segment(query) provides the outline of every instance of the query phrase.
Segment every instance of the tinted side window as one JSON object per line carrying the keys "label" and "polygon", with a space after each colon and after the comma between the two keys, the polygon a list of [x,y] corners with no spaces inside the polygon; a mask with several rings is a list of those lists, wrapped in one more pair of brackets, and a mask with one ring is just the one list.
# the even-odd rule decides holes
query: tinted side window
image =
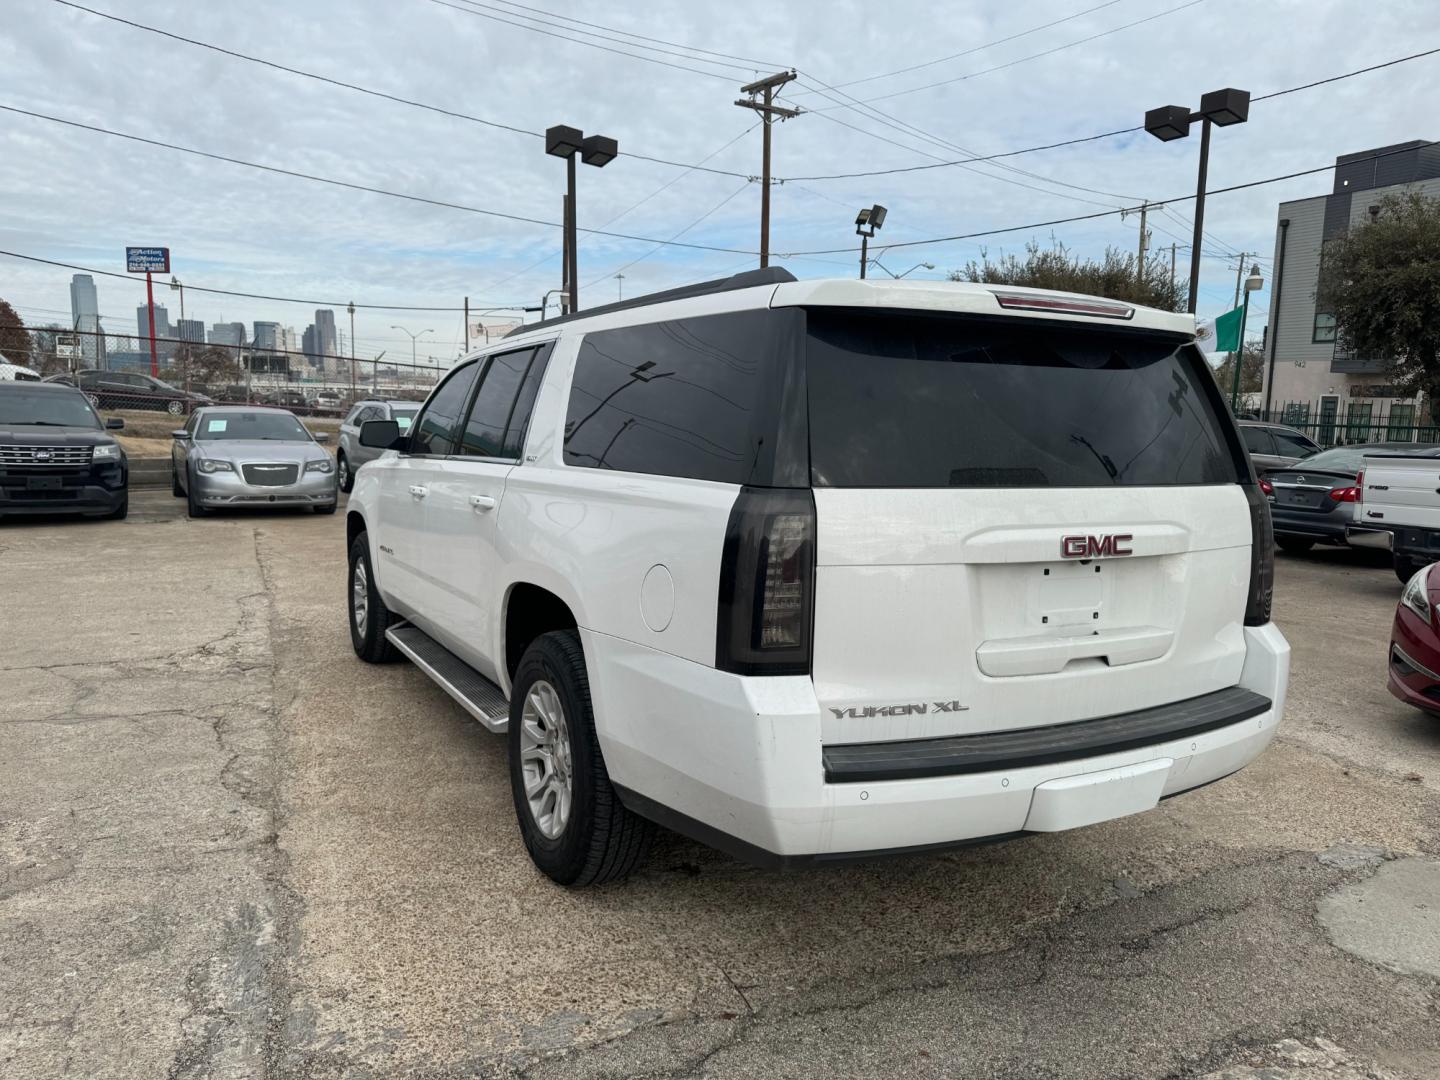
{"label": "tinted side window", "polygon": [[452,372],[429,400],[412,434],[411,453],[419,455],[447,455],[455,452],[460,421],[477,372],[477,364],[473,361]]}
{"label": "tinted side window", "polygon": [[518,393],[535,353],[535,348],[530,348],[494,355],[489,358],[481,385],[465,426],[461,450],[463,454],[489,457],[503,457],[505,430]]}
{"label": "tinted side window", "polygon": [[521,457],[526,433],[541,379],[544,374],[552,346],[547,344],[538,347],[511,413],[502,448],[502,456],[517,459]]}
{"label": "tinted side window", "polygon": [[693,478],[739,484],[804,484],[803,391],[796,390],[801,322],[795,311],[758,310],[656,323],[586,334],[580,346],[568,405],[563,452],[568,465]]}
{"label": "tinted side window", "polygon": [[1242,437],[1248,451],[1252,454],[1263,454],[1272,455],[1276,453],[1269,430],[1262,428],[1245,426],[1240,429]]}
{"label": "tinted side window", "polygon": [[1281,454],[1289,456],[1307,456],[1316,452],[1319,447],[1308,439],[1294,433],[1281,430],[1272,430],[1274,438]]}

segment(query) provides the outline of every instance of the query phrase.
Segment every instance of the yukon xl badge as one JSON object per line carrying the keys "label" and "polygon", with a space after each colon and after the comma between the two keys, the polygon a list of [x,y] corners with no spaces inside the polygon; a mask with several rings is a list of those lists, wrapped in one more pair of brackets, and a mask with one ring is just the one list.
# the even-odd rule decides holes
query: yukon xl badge
{"label": "yukon xl badge", "polygon": [[878,706],[865,706],[841,708],[832,707],[828,710],[838,719],[852,718],[856,719],[889,716],[921,715],[933,712],[938,713],[968,711],[969,707],[955,700],[947,701],[908,703]]}
{"label": "yukon xl badge", "polygon": [[1102,536],[1074,535],[1061,537],[1061,557],[1070,558],[1089,559],[1107,557],[1128,556],[1134,554],[1128,545],[1133,539],[1133,534],[1114,534]]}

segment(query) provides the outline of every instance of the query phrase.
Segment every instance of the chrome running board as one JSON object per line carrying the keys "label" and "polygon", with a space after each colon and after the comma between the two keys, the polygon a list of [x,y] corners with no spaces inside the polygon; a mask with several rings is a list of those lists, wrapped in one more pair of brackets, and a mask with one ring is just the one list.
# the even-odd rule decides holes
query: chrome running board
{"label": "chrome running board", "polygon": [[501,689],[414,625],[404,621],[386,630],[386,637],[392,644],[484,727],[493,733],[503,733],[508,729],[509,704]]}

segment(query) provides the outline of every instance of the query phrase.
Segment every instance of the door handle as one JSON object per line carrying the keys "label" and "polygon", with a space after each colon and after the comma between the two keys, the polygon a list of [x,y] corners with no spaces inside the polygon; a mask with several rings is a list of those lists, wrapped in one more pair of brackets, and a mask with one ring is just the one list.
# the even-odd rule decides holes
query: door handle
{"label": "door handle", "polygon": [[494,498],[486,495],[471,495],[469,499],[472,508],[478,512],[485,512],[494,508],[496,503]]}
{"label": "door handle", "polygon": [[423,485],[409,485],[409,493],[416,498],[422,498],[426,496],[428,492],[428,488]]}

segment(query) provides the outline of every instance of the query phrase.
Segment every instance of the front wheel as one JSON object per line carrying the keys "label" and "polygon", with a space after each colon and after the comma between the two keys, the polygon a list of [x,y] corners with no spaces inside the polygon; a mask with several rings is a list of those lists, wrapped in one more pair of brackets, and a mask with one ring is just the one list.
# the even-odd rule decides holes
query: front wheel
{"label": "front wheel", "polygon": [[1289,554],[1298,555],[1306,553],[1312,549],[1315,544],[1314,540],[1295,537],[1277,537],[1276,542],[1281,550]]}
{"label": "front wheel", "polygon": [[370,559],[367,534],[362,532],[352,543],[349,553],[349,587],[347,591],[347,604],[352,645],[357,656],[368,663],[381,663],[396,660],[398,652],[385,634],[394,618],[378,592]]}
{"label": "front wheel", "polygon": [[110,520],[124,520],[128,515],[128,491],[115,510],[106,515],[106,518]]}
{"label": "front wheel", "polygon": [[337,480],[341,491],[349,493],[353,490],[354,478],[347,457],[343,451],[337,455]]}
{"label": "front wheel", "polygon": [[1424,560],[1395,556],[1393,560],[1394,570],[1399,581],[1404,585],[1427,564]]}
{"label": "front wheel", "polygon": [[187,516],[192,519],[202,518],[206,513],[206,509],[198,500],[196,496],[196,483],[191,475],[186,495],[187,503]]}
{"label": "front wheel", "polygon": [[183,415],[185,410],[185,406],[183,402],[176,400],[172,400],[166,403],[165,409],[171,415]]}
{"label": "front wheel", "polygon": [[609,778],[596,734],[587,673],[580,641],[574,630],[546,633],[530,645],[519,664],[512,692],[508,736],[512,793],[523,841],[535,865],[558,884],[577,887],[598,884],[628,875],[644,859],[654,827],[622,805]]}

